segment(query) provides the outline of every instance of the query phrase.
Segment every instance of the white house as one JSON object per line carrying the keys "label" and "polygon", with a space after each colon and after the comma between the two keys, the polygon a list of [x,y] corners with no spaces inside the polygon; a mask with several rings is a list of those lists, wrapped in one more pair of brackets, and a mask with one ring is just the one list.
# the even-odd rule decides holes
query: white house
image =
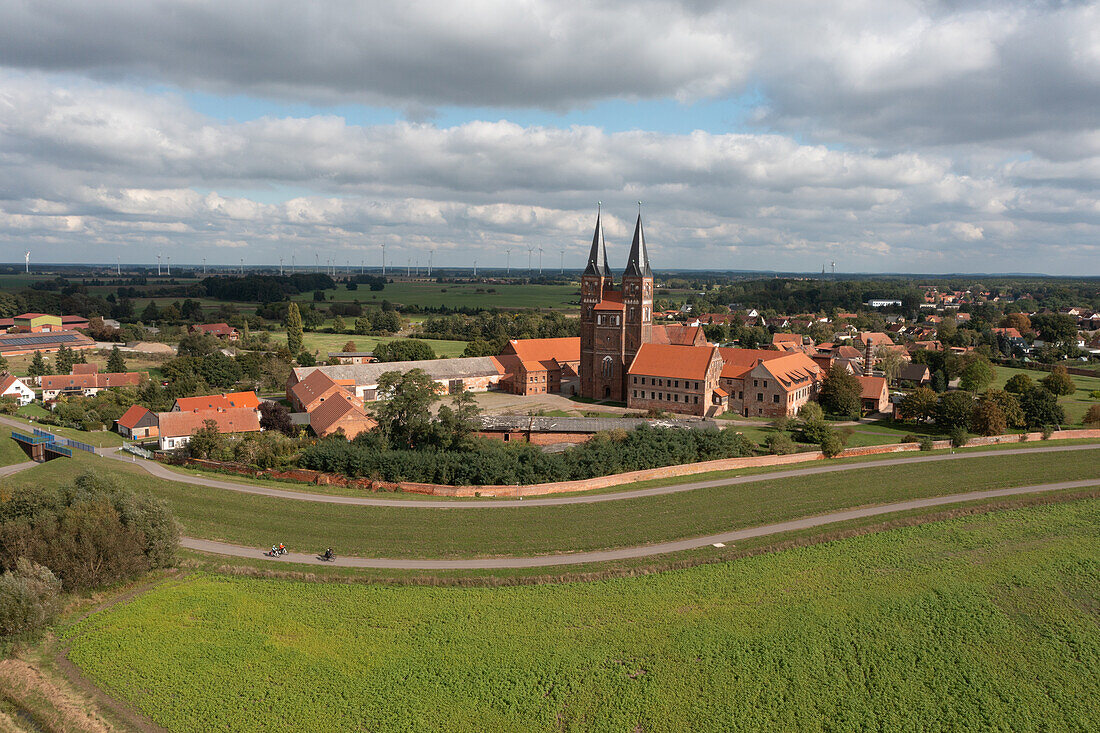
{"label": "white house", "polygon": [[33,390],[17,378],[10,374],[0,375],[0,396],[13,396],[17,398],[21,406],[28,404],[34,400],[35,394]]}

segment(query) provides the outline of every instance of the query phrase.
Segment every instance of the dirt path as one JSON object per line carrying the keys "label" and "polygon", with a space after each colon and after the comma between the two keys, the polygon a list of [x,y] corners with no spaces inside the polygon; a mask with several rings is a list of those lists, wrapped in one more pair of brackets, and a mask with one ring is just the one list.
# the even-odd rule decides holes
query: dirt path
{"label": "dirt path", "polygon": [[[1051,446],[999,450],[994,453],[966,453],[919,456],[845,464],[830,464],[825,462],[809,467],[751,475],[652,487],[641,489],[588,495],[499,500],[489,498],[428,500],[394,499],[330,495],[272,488],[253,484],[233,482],[177,473],[156,462],[137,459],[132,463],[153,475],[166,480],[277,498],[356,506],[399,507],[415,509],[432,508],[463,509],[551,506],[607,502],[677,493],[699,489],[862,469],[986,457],[1037,453],[1100,450],[1100,444],[1091,445]],[[130,463],[131,456],[111,452],[108,457]]]}
{"label": "dirt path", "polygon": [[[1100,478],[971,492],[854,508],[772,524],[682,540],[601,551],[543,556],[445,560],[339,557],[330,564],[344,567],[390,569],[444,570],[528,568],[612,561],[645,557],[701,548],[716,543],[731,543],[743,540],[891,513],[964,502],[1024,494],[1100,486]],[[182,547],[205,552],[238,557],[265,558],[259,549],[187,537],[182,537]],[[271,559],[271,563],[288,562],[319,565],[324,564],[315,554],[290,553],[283,558]]]}

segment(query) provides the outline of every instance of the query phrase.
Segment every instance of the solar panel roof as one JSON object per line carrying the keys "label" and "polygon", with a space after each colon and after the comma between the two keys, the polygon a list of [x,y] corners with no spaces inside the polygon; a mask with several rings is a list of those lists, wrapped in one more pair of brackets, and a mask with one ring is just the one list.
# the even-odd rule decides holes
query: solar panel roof
{"label": "solar panel roof", "polygon": [[49,334],[51,335],[31,336],[5,337],[0,337],[0,345],[29,346],[47,343],[62,343],[82,340],[79,336],[71,334]]}

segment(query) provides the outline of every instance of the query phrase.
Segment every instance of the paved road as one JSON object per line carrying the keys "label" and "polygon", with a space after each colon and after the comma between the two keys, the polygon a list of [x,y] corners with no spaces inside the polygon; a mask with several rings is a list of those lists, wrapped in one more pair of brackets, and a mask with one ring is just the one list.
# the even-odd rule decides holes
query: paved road
{"label": "paved road", "polygon": [[0,467],[0,477],[5,477],[17,473],[40,464],[33,461],[27,461],[21,463]]}
{"label": "paved road", "polygon": [[[606,502],[676,493],[706,488],[869,468],[904,465],[985,457],[1038,453],[1100,450],[1100,444],[1089,445],[1053,446],[1001,450],[988,453],[983,452],[916,456],[847,464],[834,464],[823,461],[812,466],[768,473],[693,482],[600,494],[501,500],[487,498],[430,500],[392,499],[329,495],[288,490],[188,475],[173,471],[156,462],[136,459],[135,465],[160,478],[183,483],[279,498],[346,505],[383,507],[467,509],[550,506]],[[128,462],[134,457],[127,454],[112,452],[107,457]]]}
{"label": "paved road", "polygon": [[[962,493],[845,510],[773,524],[737,530],[701,537],[662,543],[600,551],[544,556],[445,560],[339,557],[331,563],[322,563],[315,554],[290,553],[282,558],[270,559],[271,563],[287,562],[360,568],[432,570],[531,568],[601,562],[646,557],[701,548],[717,543],[733,543],[742,540],[897,512],[962,502],[1031,493],[1100,486],[1100,479],[1083,480]],[[261,549],[187,537],[183,537],[180,544],[187,548],[215,554],[249,558],[265,558]]]}

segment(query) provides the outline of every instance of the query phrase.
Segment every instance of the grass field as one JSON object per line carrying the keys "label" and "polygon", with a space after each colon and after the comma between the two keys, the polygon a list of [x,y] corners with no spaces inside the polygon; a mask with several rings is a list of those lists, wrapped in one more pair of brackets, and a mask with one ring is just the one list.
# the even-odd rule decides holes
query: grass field
{"label": "grass field", "polygon": [[[327,353],[340,351],[348,341],[353,341],[359,351],[371,351],[377,344],[395,340],[396,337],[362,336],[350,334],[334,334],[314,332],[304,332],[303,337],[303,347],[310,352],[319,352],[322,358],[327,358]],[[421,339],[432,348],[437,357],[456,357],[461,356],[466,346],[466,342],[460,341]],[[273,331],[271,337],[274,342],[286,344],[286,331]]]}
{"label": "grass field", "polygon": [[102,458],[61,464],[60,460],[9,478],[7,483],[13,489],[40,482],[64,482],[98,459],[98,468],[112,471],[123,485],[167,499],[188,535],[260,548],[281,541],[296,550],[315,551],[331,545],[341,554],[379,557],[490,557],[499,555],[534,555],[640,545],[790,519],[840,508],[1013,485],[1096,478],[1100,486],[1100,451],[981,457],[950,462],[869,468],[843,473],[768,480],[637,499],[549,507],[450,509],[344,506],[266,497],[155,479],[137,468],[114,462],[103,464]]}
{"label": "grass field", "polygon": [[590,583],[485,589],[393,587],[234,579],[203,574],[170,582],[69,629],[70,657],[95,681],[171,730],[483,730],[487,731],[932,730],[1086,730],[1100,717],[1100,534],[1100,499],[940,522],[730,563],[643,577]]}
{"label": "grass field", "polygon": [[[383,291],[372,292],[365,285],[354,291],[349,291],[342,287],[324,292],[330,301],[359,301],[366,304],[388,300],[394,303],[432,307],[445,306],[454,307],[474,307],[512,309],[527,309],[544,308],[555,309],[578,308],[569,302],[579,302],[579,285],[509,284],[463,284],[401,281],[387,284]],[[300,302],[312,302],[312,293],[304,293],[294,299]]]}
{"label": "grass field", "polygon": [[16,441],[10,438],[11,430],[6,424],[2,429],[0,444],[0,466],[7,466],[31,460]]}
{"label": "grass field", "polygon": [[[1071,395],[1058,397],[1058,402],[1064,407],[1067,423],[1080,424],[1088,407],[1100,401],[1089,397],[1090,392],[1100,390],[1100,378],[1070,375],[1077,388],[1075,393]],[[992,388],[1002,389],[1008,380],[1016,374],[1023,374],[1029,377],[1032,381],[1037,382],[1046,376],[1046,373],[1039,371],[1013,368],[995,365],[996,377]]]}

